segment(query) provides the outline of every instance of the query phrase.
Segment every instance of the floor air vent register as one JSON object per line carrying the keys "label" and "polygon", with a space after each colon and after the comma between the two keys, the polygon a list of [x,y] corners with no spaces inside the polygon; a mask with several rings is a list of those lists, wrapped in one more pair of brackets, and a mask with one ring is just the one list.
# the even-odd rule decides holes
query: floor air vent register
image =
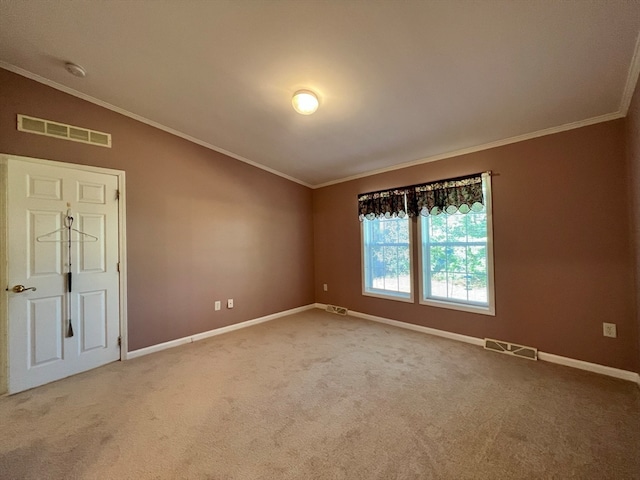
{"label": "floor air vent register", "polygon": [[327,305],[326,310],[328,312],[337,314],[342,315],[347,315],[348,311],[347,308],[331,305]]}
{"label": "floor air vent register", "polygon": [[485,349],[515,356],[523,357],[532,360],[538,360],[538,352],[536,348],[514,344],[498,340],[485,338],[485,343],[484,347]]}

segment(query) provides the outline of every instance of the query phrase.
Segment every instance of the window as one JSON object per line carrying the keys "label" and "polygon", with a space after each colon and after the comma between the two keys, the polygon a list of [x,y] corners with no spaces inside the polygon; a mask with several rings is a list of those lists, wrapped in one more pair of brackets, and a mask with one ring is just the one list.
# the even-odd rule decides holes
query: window
{"label": "window", "polygon": [[365,220],[361,223],[362,235],[363,294],[397,300],[413,302],[411,253],[412,251],[410,221],[407,215],[402,218],[397,217],[385,218],[377,218],[370,220]]}
{"label": "window", "polygon": [[[493,271],[491,187],[491,172],[484,172],[454,178],[358,194],[358,215],[361,222],[362,242],[362,271],[363,295],[413,302],[414,290],[412,259],[417,252],[419,268],[419,303],[429,305],[491,315],[495,314]],[[412,227],[418,225],[418,252],[413,251]]]}
{"label": "window", "polygon": [[458,212],[446,214],[419,216],[421,279],[421,295],[419,303],[494,315],[493,290],[493,267],[491,215],[491,200],[488,182],[483,178],[485,205],[477,204],[467,213]]}

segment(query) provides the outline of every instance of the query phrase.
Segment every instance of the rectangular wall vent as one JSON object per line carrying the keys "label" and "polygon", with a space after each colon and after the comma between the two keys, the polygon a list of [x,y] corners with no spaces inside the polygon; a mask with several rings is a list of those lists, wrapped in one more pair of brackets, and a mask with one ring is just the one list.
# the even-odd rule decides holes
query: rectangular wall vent
{"label": "rectangular wall vent", "polygon": [[111,148],[111,134],[91,130],[84,128],[18,114],[17,119],[17,127],[19,131],[37,134],[105,147]]}
{"label": "rectangular wall vent", "polygon": [[348,311],[347,308],[331,305],[327,305],[326,310],[328,312],[337,314],[342,315],[347,315]]}
{"label": "rectangular wall vent", "polygon": [[490,350],[498,352],[526,358],[533,360],[537,360],[538,357],[536,348],[514,344],[507,342],[485,338],[485,342],[484,349]]}

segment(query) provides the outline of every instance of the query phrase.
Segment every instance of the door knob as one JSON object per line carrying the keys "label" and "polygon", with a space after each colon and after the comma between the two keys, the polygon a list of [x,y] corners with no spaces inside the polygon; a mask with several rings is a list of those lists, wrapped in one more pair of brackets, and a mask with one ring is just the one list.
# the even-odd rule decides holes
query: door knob
{"label": "door knob", "polygon": [[26,287],[23,285],[17,285],[12,288],[12,290],[13,292],[18,293],[22,293],[28,290],[36,291],[36,287]]}

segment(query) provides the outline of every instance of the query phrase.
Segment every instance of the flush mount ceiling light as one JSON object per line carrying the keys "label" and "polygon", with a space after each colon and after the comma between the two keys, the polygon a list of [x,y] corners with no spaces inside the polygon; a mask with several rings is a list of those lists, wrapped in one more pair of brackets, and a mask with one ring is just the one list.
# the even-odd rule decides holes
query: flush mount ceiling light
{"label": "flush mount ceiling light", "polygon": [[65,69],[70,73],[75,76],[80,78],[84,78],[86,75],[86,70],[82,67],[79,65],[70,62],[66,62],[68,63],[65,63]]}
{"label": "flush mount ceiling light", "polygon": [[317,110],[319,103],[316,95],[312,92],[308,90],[298,90],[294,95],[292,101],[293,108],[299,113],[303,115],[308,115],[312,114]]}

